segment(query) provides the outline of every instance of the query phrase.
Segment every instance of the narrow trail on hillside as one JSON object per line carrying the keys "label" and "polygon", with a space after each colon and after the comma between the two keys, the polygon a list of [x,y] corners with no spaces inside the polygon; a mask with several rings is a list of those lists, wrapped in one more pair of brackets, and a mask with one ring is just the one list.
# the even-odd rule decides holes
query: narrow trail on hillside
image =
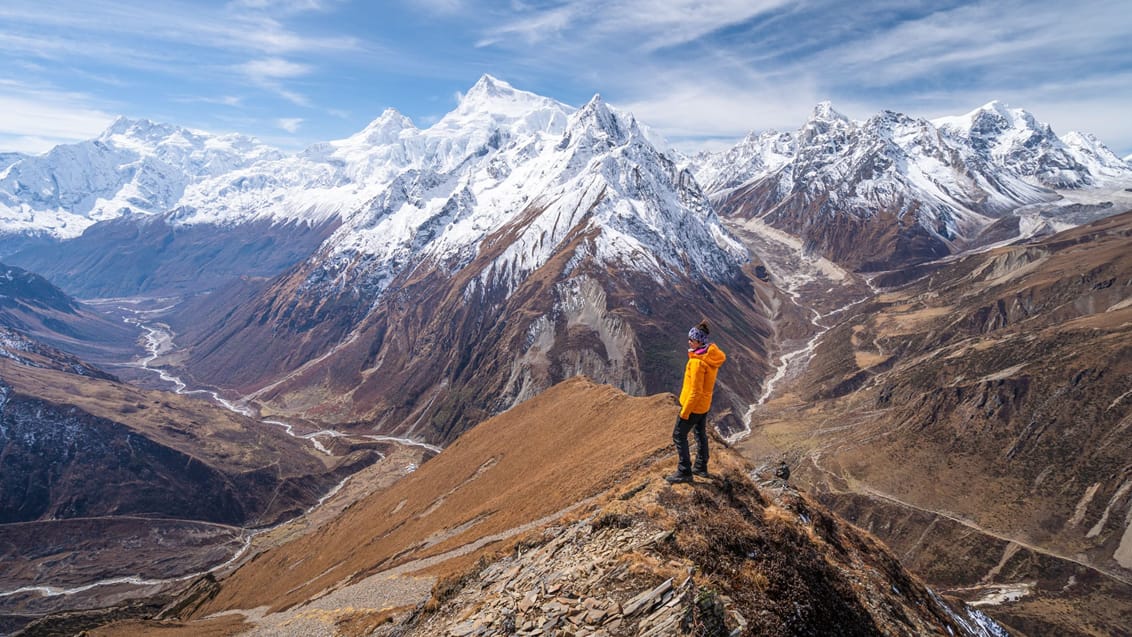
{"label": "narrow trail on hillside", "polygon": [[856,495],[864,495],[889,502],[896,505],[952,521],[983,535],[1005,542],[1017,545],[1032,552],[1079,565],[1110,579],[1132,587],[1132,578],[1105,569],[1096,565],[1081,560],[984,527],[973,521],[954,514],[923,507],[903,500],[862,483],[850,476],[844,476],[831,471],[820,464],[821,449],[809,453],[809,459],[816,469],[827,475],[855,486],[846,490],[835,490],[832,484],[826,485],[830,493]]}

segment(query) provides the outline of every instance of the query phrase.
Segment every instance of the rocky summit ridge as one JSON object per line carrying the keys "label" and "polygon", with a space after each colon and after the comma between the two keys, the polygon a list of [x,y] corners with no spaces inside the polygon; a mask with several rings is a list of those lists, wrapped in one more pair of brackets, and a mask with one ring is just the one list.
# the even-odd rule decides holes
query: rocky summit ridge
{"label": "rocky summit ridge", "polygon": [[[90,635],[161,634],[162,630],[205,631],[218,635],[671,635],[688,634],[1005,635],[981,613],[940,597],[907,572],[881,543],[837,519],[820,505],[780,481],[758,485],[752,467],[716,438],[711,479],[671,486],[662,478],[674,465],[667,439],[668,420],[674,411],[671,394],[636,398],[576,377],[469,431],[456,443],[387,490],[352,504],[344,515],[305,536],[278,547],[254,551],[232,574],[199,580],[149,620],[124,621],[94,630]],[[603,421],[586,417],[596,410],[609,414]]]}

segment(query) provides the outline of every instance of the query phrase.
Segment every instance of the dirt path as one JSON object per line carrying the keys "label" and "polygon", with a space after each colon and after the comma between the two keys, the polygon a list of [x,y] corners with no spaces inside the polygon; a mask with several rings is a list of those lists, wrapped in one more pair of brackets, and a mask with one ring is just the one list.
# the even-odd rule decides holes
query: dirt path
{"label": "dirt path", "polygon": [[850,489],[838,491],[829,486],[831,493],[839,494],[864,495],[952,521],[986,536],[1005,542],[1015,544],[1032,552],[1060,560],[1070,562],[1086,568],[1108,578],[1132,587],[1132,578],[1105,569],[1073,557],[986,528],[973,521],[951,513],[930,509],[905,501],[864,484],[852,477],[840,475],[825,468],[819,463],[820,451],[810,453],[809,458],[814,467],[838,481],[842,481],[850,485]]}

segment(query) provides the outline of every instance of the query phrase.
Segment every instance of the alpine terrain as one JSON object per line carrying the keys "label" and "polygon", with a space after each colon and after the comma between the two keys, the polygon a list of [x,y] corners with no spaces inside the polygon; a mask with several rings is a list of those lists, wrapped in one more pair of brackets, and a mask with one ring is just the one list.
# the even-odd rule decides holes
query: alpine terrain
{"label": "alpine terrain", "polygon": [[[656,634],[1123,634],[1132,570],[1128,348],[1132,167],[1088,133],[1057,134],[1031,114],[995,101],[960,116],[929,120],[889,111],[855,122],[822,102],[797,131],[754,131],[725,152],[684,156],[599,95],[576,108],[484,75],[443,118],[423,129],[391,108],[356,134],[286,155],[252,139],[120,117],[96,140],[57,147],[44,155],[0,154],[0,517],[0,630],[37,634]],[[682,486],[665,483],[688,328],[705,318],[726,358],[712,402],[713,477]],[[771,479],[766,468],[784,459],[795,472],[791,480]]]}

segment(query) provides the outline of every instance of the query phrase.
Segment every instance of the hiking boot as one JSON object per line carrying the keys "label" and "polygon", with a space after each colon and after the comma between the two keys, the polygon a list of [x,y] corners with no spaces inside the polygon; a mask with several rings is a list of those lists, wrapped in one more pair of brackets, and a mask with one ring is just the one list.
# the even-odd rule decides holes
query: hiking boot
{"label": "hiking boot", "polygon": [[692,475],[710,479],[711,475],[706,468],[697,468],[692,468]]}
{"label": "hiking boot", "polygon": [[678,471],[665,477],[665,480],[670,483],[689,483],[693,482],[693,478],[692,474]]}

